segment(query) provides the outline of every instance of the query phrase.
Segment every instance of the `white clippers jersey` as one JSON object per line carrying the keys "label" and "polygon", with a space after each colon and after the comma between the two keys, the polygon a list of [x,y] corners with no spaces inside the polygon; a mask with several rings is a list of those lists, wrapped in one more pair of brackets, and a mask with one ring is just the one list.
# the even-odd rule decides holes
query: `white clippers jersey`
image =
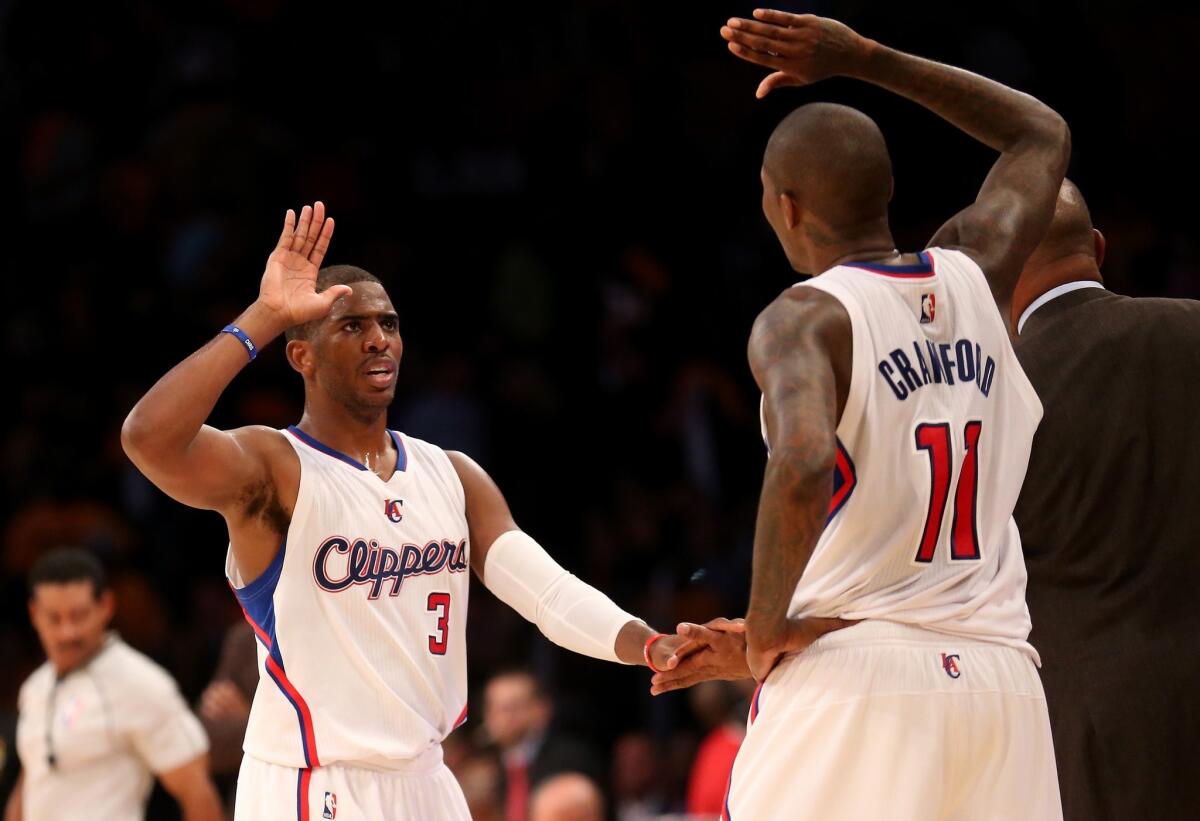
{"label": "white clippers jersey", "polygon": [[1017,647],[1037,658],[1027,639],[1031,624],[1025,600],[1026,574],[1019,535],[1011,515],[1026,471],[1032,439],[1042,413],[1041,403],[1015,358],[1006,329],[981,269],[962,252],[932,248],[921,254],[922,264],[891,266],[859,264],[838,266],[798,286],[820,289],[839,299],[851,319],[853,340],[851,385],[837,432],[839,447],[829,521],[799,582],[791,604],[791,614],[886,620]]}
{"label": "white clippers jersey", "polygon": [[456,472],[443,450],[411,437],[392,432],[399,455],[395,472],[387,483],[353,459],[329,448],[292,426],[284,434],[299,456],[301,475],[296,505],[285,541],[270,568],[243,587],[229,555],[226,572],[259,640],[260,678],[243,747],[248,754],[267,762],[301,769],[339,763],[386,769],[403,769],[424,754],[438,755],[437,745],[465,719],[467,695],[465,629],[469,581],[465,494]]}

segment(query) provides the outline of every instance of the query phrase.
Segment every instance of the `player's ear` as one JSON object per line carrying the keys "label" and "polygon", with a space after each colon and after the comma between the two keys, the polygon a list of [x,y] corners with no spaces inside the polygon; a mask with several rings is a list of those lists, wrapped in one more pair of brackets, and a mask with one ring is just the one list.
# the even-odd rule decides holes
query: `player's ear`
{"label": "player's ear", "polygon": [[297,372],[303,375],[309,373],[313,365],[313,353],[311,343],[304,339],[294,339],[288,341],[285,350],[285,355],[290,366]]}
{"label": "player's ear", "polygon": [[1106,250],[1106,240],[1103,234],[1097,229],[1092,228],[1094,249],[1097,267],[1101,267],[1104,261]]}
{"label": "player's ear", "polygon": [[779,203],[785,226],[790,230],[794,229],[800,224],[802,216],[802,210],[799,205],[793,197],[786,193],[779,193]]}

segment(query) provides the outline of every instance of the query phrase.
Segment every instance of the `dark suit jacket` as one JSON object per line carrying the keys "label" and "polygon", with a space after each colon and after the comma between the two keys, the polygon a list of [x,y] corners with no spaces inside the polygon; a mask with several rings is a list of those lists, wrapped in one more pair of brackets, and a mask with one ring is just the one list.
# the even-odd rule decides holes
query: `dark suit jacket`
{"label": "dark suit jacket", "polygon": [[1041,653],[1066,819],[1073,821],[1116,819],[1200,819],[1200,301],[1132,298],[1088,288],[1056,298],[1032,314],[1014,348],[1045,408],[1015,515],[1021,533],[1029,575],[1028,599],[1033,625],[1031,640]]}

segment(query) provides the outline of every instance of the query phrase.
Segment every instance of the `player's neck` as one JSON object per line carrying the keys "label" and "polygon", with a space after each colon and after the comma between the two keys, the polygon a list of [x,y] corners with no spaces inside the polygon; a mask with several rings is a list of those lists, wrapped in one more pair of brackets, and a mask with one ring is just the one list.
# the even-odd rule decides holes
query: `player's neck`
{"label": "player's neck", "polygon": [[[852,262],[892,262],[900,257],[886,219],[882,219],[858,226],[835,237],[826,237],[826,242],[814,242],[812,249],[814,274],[819,274],[841,264]],[[810,231],[810,239],[817,239]]]}
{"label": "player's neck", "polygon": [[386,409],[381,409],[369,415],[356,413],[339,405],[331,403],[317,403],[309,401],[297,426],[307,434],[323,444],[349,456],[364,464],[374,466],[391,447],[387,426]]}
{"label": "player's neck", "polygon": [[1104,282],[1095,258],[1092,254],[1078,252],[1042,262],[1033,259],[1023,272],[1014,293],[1011,305],[1011,314],[1013,326],[1032,303],[1044,294],[1059,286],[1078,281],[1089,281]]}

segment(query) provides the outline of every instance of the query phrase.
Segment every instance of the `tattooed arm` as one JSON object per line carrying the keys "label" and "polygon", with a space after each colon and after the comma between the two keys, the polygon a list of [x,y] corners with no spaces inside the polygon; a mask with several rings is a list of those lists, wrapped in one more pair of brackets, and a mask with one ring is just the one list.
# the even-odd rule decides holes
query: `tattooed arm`
{"label": "tattooed arm", "polygon": [[749,343],[749,360],[755,378],[764,395],[764,408],[770,453],[766,467],[755,532],[751,593],[745,628],[749,668],[760,681],[784,653],[800,650],[829,629],[846,625],[835,620],[788,620],[791,598],[824,526],[830,502],[836,454],[836,429],[849,388],[852,338],[850,320],[840,302],[824,292],[809,288],[792,288],[780,295],[757,319]]}
{"label": "tattooed arm", "polygon": [[781,86],[808,84],[832,76],[847,76],[875,84],[918,103],[1001,154],[988,175],[974,203],[947,222],[930,241],[931,246],[958,248],[973,258],[983,270],[1004,317],[1023,264],[1047,230],[1070,155],[1070,135],[1065,121],[1037,99],[970,72],[896,51],[860,35],[836,21],[810,15],[797,15],[771,10],[757,10],[754,19],[731,19],[721,32],[733,53],[745,60],[775,69],[758,87],[760,97]]}

